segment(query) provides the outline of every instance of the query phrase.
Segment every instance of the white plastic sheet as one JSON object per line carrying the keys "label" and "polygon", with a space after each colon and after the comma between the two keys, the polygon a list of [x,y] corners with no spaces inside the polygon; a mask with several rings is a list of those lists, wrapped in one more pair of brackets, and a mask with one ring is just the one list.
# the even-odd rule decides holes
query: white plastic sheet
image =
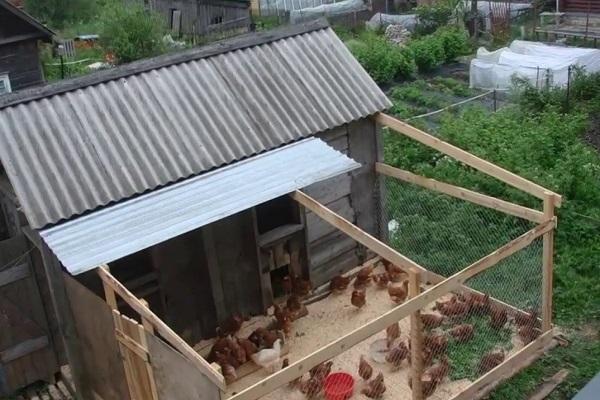
{"label": "white plastic sheet", "polygon": [[476,58],[471,61],[470,72],[470,87],[489,89],[495,88],[506,89],[511,88],[513,76],[528,80],[535,87],[542,87],[547,85],[558,86],[566,86],[568,81],[569,67],[574,66],[582,67],[587,72],[600,72],[600,50],[594,49],[552,46],[541,43],[515,40],[510,46],[491,52],[483,48],[478,49]]}
{"label": "white plastic sheet", "polygon": [[395,15],[380,13],[376,13],[370,20],[366,22],[367,27],[373,29],[377,29],[391,25],[399,25],[408,30],[412,32],[416,26],[417,20],[416,14],[407,14]]}

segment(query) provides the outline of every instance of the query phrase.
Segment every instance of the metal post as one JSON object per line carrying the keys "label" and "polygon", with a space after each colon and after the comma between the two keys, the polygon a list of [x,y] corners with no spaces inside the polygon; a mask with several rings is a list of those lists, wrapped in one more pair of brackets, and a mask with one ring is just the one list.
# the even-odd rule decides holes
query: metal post
{"label": "metal post", "polygon": [[568,68],[568,78],[567,82],[566,99],[566,110],[568,111],[570,108],[570,91],[571,79],[572,67],[571,64]]}
{"label": "metal post", "polygon": [[493,109],[495,113],[497,110],[497,91],[498,90],[494,89],[493,94]]}

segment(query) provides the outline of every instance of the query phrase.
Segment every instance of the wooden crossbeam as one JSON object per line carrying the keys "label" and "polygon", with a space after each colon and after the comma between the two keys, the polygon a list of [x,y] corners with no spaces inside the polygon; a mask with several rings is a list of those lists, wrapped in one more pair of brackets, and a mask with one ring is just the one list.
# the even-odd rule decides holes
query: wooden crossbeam
{"label": "wooden crossbeam", "polygon": [[222,390],[226,389],[224,377],[212,368],[210,364],[199,355],[165,323],[149,309],[111,274],[103,265],[96,269],[97,273],[104,283],[109,286],[134,310],[154,326],[155,330],[167,341],[187,358],[218,387]]}
{"label": "wooden crossbeam", "polygon": [[364,231],[352,223],[323,205],[311,197],[300,191],[296,191],[289,196],[319,217],[355,240],[368,248],[383,258],[407,271],[411,271],[416,273],[420,272],[425,274],[429,273],[426,269],[373,236]]}
{"label": "wooden crossbeam", "polygon": [[555,198],[555,206],[560,207],[562,200],[561,196],[541,186],[507,170],[457,147],[441,140],[418,129],[398,119],[383,113],[379,113],[374,117],[376,122],[417,141],[440,152],[452,157],[461,162],[501,181],[536,197],[542,199],[546,198],[547,193],[551,193]]}
{"label": "wooden crossbeam", "polygon": [[534,222],[539,223],[544,222],[546,219],[543,212],[529,208],[460,187],[428,178],[382,163],[376,163],[376,171],[381,174],[391,177],[457,198],[485,207]]}

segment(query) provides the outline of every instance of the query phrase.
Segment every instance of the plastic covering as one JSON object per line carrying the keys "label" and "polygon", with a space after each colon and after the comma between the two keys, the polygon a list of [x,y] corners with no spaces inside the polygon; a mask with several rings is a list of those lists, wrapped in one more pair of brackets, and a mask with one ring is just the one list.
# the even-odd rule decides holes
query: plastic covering
{"label": "plastic covering", "polygon": [[399,25],[408,30],[412,32],[416,26],[417,20],[416,14],[393,15],[381,13],[376,13],[370,20],[366,22],[367,27],[373,29],[377,29],[391,25]]}
{"label": "plastic covering", "polygon": [[547,85],[558,86],[567,86],[570,65],[584,68],[588,72],[600,72],[600,50],[583,48],[563,47],[546,45],[541,43],[515,40],[510,46],[491,52],[481,47],[477,52],[477,57],[471,61],[470,72],[470,87],[492,89],[490,88],[507,89],[512,85],[513,76],[528,80],[533,85],[537,87],[543,87]]}
{"label": "plastic covering", "polygon": [[349,13],[362,11],[367,9],[367,7],[363,0],[346,0],[330,4],[324,4],[314,7],[299,9],[290,11],[290,22],[293,24],[302,22],[308,20],[310,20],[324,16],[331,16],[344,15]]}
{"label": "plastic covering", "polygon": [[[495,2],[495,6],[501,9],[510,6],[510,12],[511,18],[515,18],[533,7],[531,4],[523,3],[513,3],[515,2],[507,3]],[[477,4],[478,11],[484,18],[485,28],[488,32],[491,28],[491,21],[492,7],[490,1],[483,1],[479,0]],[[456,9],[462,13],[469,13],[471,6],[471,1],[466,0],[461,3],[460,2]]]}

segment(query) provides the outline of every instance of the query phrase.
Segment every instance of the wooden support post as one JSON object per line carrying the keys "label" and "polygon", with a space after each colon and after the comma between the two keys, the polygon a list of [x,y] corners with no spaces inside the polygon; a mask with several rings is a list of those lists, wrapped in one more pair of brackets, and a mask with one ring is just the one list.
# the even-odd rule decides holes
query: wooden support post
{"label": "wooden support post", "polygon": [[[423,372],[422,343],[423,339],[422,334],[423,333],[420,312],[418,309],[410,315],[410,324],[411,362],[412,396],[412,400],[423,400],[423,394],[421,382],[421,377]],[[411,299],[420,295],[420,273],[409,272],[409,295]]]}
{"label": "wooden support post", "polygon": [[83,361],[81,344],[74,321],[74,317],[66,290],[62,267],[59,261],[44,241],[40,241],[42,258],[51,299],[56,316],[60,333],[62,337],[67,358],[71,368],[76,391],[75,396],[77,400],[86,400],[92,398],[92,392],[89,385],[88,372],[85,367]]}
{"label": "wooden support post", "polygon": [[[149,333],[154,334],[154,328],[152,324],[148,319],[141,315],[142,325],[145,331]],[[147,307],[149,310],[149,305],[147,301],[144,299],[140,299],[141,303]],[[145,342],[145,336],[143,336]]]}
{"label": "wooden support post", "polygon": [[[117,301],[115,293],[113,289],[103,281],[103,286],[105,297],[106,302],[112,310],[117,310],[118,312],[118,308]],[[106,266],[101,267],[103,268],[108,272],[109,272],[109,268],[110,267]]]}
{"label": "wooden support post", "polygon": [[123,332],[123,326],[120,313],[117,310],[113,309],[113,318],[115,329],[115,334],[118,343],[121,356],[123,362],[126,379],[131,399],[134,400],[140,399],[135,380],[133,372],[133,368],[131,356],[126,346],[118,333],[119,332]]}
{"label": "wooden support post", "polygon": [[[553,270],[554,232],[554,228],[543,235],[543,256],[542,307],[542,332],[546,332],[550,330],[552,326],[552,305],[553,283]],[[554,218],[555,208],[555,201],[553,193],[548,193],[544,201],[544,215],[549,220]]]}

